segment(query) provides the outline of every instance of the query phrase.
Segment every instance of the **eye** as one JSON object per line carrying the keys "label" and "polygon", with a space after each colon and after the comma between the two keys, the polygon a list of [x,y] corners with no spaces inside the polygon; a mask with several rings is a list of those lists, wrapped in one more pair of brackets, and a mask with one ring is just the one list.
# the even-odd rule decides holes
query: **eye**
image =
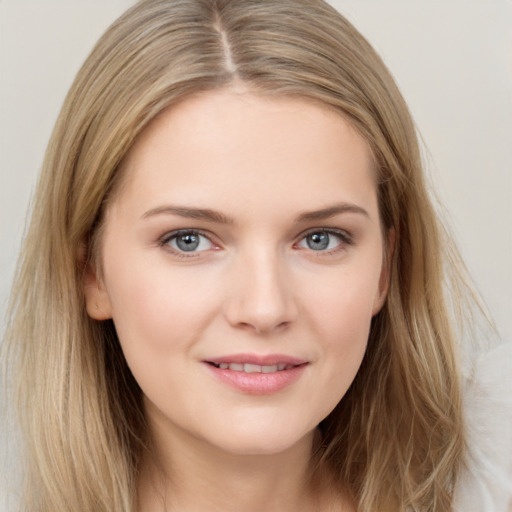
{"label": "eye", "polygon": [[309,249],[315,251],[330,251],[335,250],[346,244],[350,244],[351,240],[348,234],[341,231],[327,230],[318,230],[307,233],[301,240],[298,245],[301,248]]}
{"label": "eye", "polygon": [[189,253],[206,251],[212,249],[214,245],[211,240],[199,232],[191,230],[179,230],[179,231],[171,233],[165,236],[161,243],[164,245],[168,246],[175,251]]}

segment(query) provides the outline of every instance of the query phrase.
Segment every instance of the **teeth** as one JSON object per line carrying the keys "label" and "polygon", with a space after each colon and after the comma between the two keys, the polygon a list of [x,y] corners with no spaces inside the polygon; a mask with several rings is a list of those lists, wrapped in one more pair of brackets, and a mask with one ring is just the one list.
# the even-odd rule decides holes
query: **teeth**
{"label": "teeth", "polygon": [[294,367],[294,365],[281,363],[276,365],[259,365],[247,363],[243,364],[239,363],[222,363],[214,365],[221,369],[228,369],[234,371],[249,373],[273,373],[277,371],[281,371],[290,369]]}
{"label": "teeth", "polygon": [[262,371],[262,367],[258,365],[250,364],[244,364],[243,369],[244,372],[249,373],[261,373]]}

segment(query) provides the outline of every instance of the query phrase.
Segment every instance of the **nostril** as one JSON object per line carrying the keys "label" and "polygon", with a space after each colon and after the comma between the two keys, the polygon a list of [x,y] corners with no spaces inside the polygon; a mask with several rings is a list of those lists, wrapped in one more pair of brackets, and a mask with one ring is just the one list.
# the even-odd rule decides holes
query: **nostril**
{"label": "nostril", "polygon": [[233,326],[241,329],[254,332],[259,334],[263,334],[273,332],[277,332],[285,330],[290,326],[291,322],[289,321],[285,321],[277,323],[273,322],[268,322],[254,321],[253,323],[249,322],[240,322]]}

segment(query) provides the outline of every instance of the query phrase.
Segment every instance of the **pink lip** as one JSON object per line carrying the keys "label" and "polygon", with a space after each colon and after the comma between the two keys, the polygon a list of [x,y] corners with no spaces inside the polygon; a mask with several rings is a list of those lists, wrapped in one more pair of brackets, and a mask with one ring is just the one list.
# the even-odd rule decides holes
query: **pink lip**
{"label": "pink lip", "polygon": [[[262,356],[251,354],[234,354],[236,355],[223,356],[206,360],[204,362],[207,369],[218,379],[223,383],[235,389],[244,393],[256,395],[266,395],[278,392],[289,386],[298,380],[308,365],[308,361],[284,355],[277,354]],[[272,366],[280,364],[293,365],[291,368],[269,373],[244,373],[246,372],[219,368],[210,363],[218,364],[225,363],[244,364],[244,363],[262,366]]]}

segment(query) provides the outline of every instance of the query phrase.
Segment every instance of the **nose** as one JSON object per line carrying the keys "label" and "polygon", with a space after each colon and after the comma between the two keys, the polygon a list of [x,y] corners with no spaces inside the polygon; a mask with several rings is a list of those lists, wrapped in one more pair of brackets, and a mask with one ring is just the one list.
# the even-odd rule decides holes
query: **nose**
{"label": "nose", "polygon": [[260,250],[239,258],[234,266],[227,292],[228,298],[225,303],[225,315],[229,323],[234,327],[252,331],[259,334],[266,334],[282,330],[291,325],[298,318],[298,311],[293,289],[293,281],[290,277],[290,272],[282,258],[276,252],[269,250]]}

